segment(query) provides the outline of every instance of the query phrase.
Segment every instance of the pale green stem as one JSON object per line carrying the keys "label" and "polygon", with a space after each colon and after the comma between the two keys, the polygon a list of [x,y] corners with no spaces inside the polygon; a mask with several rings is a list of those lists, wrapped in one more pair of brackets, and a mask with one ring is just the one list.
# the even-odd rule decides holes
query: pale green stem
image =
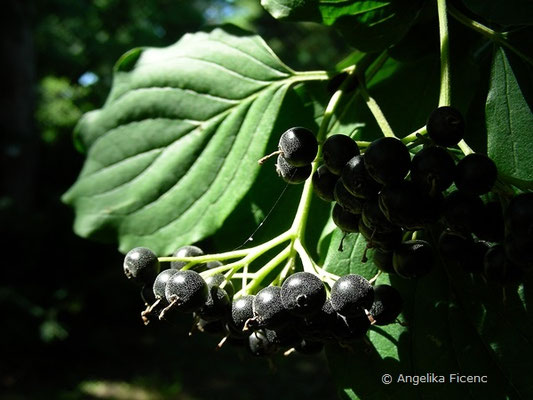
{"label": "pale green stem", "polygon": [[423,136],[427,134],[427,129],[425,125],[417,130],[401,139],[401,141],[405,144],[407,144],[412,142],[416,140],[419,136]]}
{"label": "pale green stem", "polygon": [[458,144],[458,146],[461,150],[465,156],[470,154],[474,153],[473,149],[469,147],[469,146],[465,141],[463,138]]}
{"label": "pale green stem", "polygon": [[441,76],[439,102],[439,107],[451,105],[450,86],[449,48],[448,24],[447,15],[447,9],[446,0],[437,0],[439,25],[440,47],[440,58]]}
{"label": "pale green stem", "polygon": [[363,77],[359,76],[359,90],[365,101],[368,107],[372,113],[382,132],[384,136],[388,137],[392,137],[396,138],[396,136],[377,102],[370,95],[367,90],[365,81]]}
{"label": "pale green stem", "polygon": [[249,293],[253,293],[259,284],[264,280],[266,276],[274,270],[278,265],[290,255],[291,251],[291,246],[289,245],[276,256],[272,259],[264,266],[260,270],[255,273],[255,277],[247,286],[242,288],[239,292],[235,294],[235,298]]}
{"label": "pale green stem", "polygon": [[533,65],[533,59],[524,53],[508,42],[507,38],[505,33],[498,32],[480,23],[469,18],[449,4],[448,9],[449,14],[461,23],[486,37],[487,38],[505,47],[517,55],[530,64]]}

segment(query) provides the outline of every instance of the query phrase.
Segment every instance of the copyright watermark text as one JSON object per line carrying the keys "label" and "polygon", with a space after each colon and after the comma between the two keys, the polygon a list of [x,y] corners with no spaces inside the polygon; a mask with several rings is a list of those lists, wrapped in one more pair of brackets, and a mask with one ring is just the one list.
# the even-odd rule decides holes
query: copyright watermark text
{"label": "copyright watermark text", "polygon": [[447,383],[456,384],[484,384],[488,383],[488,375],[463,375],[459,373],[451,373],[447,375],[441,375],[433,373],[428,373],[421,375],[398,374],[396,377],[386,373],[382,375],[381,380],[383,384],[388,385],[393,383],[406,384],[410,384],[416,386],[420,384],[443,384]]}

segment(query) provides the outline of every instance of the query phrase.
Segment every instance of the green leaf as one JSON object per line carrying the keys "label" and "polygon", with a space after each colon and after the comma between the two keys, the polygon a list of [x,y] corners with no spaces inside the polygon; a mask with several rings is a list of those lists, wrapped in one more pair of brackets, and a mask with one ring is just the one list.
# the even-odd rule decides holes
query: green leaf
{"label": "green leaf", "polygon": [[274,18],[296,21],[307,21],[320,22],[326,25],[335,27],[342,33],[347,42],[356,48],[365,52],[382,50],[399,40],[408,30],[416,18],[421,7],[421,1],[405,0],[317,0],[262,0],[261,4]]}
{"label": "green leaf", "polygon": [[[348,274],[358,274],[370,279],[375,276],[378,271],[370,260],[364,263],[362,261],[366,248],[366,241],[362,235],[351,233],[345,236],[343,232],[337,228],[333,231],[324,263],[324,268],[330,272],[340,276]],[[342,250],[339,249],[342,240]],[[369,250],[369,255],[372,253]]]}
{"label": "green leaf", "polygon": [[492,66],[490,86],[486,104],[486,116],[488,155],[495,161],[500,173],[522,180],[529,181],[533,180],[533,152],[531,152],[531,143],[533,143],[533,115],[532,110],[525,97],[525,92],[532,89],[531,80],[519,79],[505,52],[500,47],[495,52]]}
{"label": "green leaf", "polygon": [[296,73],[282,63],[259,37],[230,26],[206,32],[186,35],[174,45],[161,49],[149,48],[131,51],[117,63],[112,90],[103,108],[85,115],[76,128],[77,136],[88,152],[86,161],[77,181],[62,198],[75,207],[76,215],[74,229],[80,236],[119,240],[122,252],[141,245],[150,247],[159,254],[169,254],[179,245],[196,242],[216,231],[251,187],[259,171],[257,160],[263,156],[285,96],[291,86],[300,81],[327,78],[324,73]]}
{"label": "green leaf", "polygon": [[463,0],[463,3],[473,12],[490,22],[502,25],[529,25],[533,24],[533,2],[526,0]]}

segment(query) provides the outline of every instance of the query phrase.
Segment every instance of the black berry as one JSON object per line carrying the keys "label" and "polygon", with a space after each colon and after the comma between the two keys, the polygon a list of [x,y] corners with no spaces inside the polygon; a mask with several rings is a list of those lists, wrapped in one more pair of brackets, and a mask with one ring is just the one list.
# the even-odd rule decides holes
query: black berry
{"label": "black berry", "polygon": [[255,296],[253,295],[245,295],[233,301],[231,309],[231,326],[233,331],[238,334],[248,336],[247,332],[243,332],[243,330],[247,321],[253,318],[253,303]]}
{"label": "black berry", "polygon": [[330,172],[328,168],[324,165],[320,165],[317,169],[313,174],[312,179],[314,192],[322,200],[330,202],[334,200],[334,188],[336,183],[338,179],[338,176]]}
{"label": "black berry", "polygon": [[340,205],[346,210],[354,214],[361,214],[362,212],[364,200],[356,197],[349,193],[345,187],[340,179],[336,183],[334,189],[334,198],[336,202]]}
{"label": "black berry", "polygon": [[283,306],[291,313],[296,315],[303,316],[312,314],[320,310],[326,298],[326,291],[323,282],[316,275],[306,272],[297,272],[286,279],[283,283],[281,289],[281,298]]}
{"label": "black berry", "polygon": [[283,306],[281,299],[281,288],[277,286],[269,286],[260,290],[256,295],[253,302],[253,311],[254,315],[253,319],[256,326],[263,328],[268,328],[273,329],[278,328],[288,323],[290,316],[287,311]]}
{"label": "black berry", "polygon": [[432,268],[434,262],[435,256],[433,248],[428,242],[421,240],[409,240],[401,243],[393,252],[393,265],[396,272],[399,276],[406,278],[418,278],[427,274]]}
{"label": "black berry", "polygon": [[313,133],[308,129],[301,127],[293,127],[284,132],[280,137],[279,148],[283,157],[289,165],[296,167],[302,167],[311,163],[316,156],[318,149],[318,143]]}
{"label": "black berry", "polygon": [[129,251],[126,255],[123,264],[124,272],[127,278],[143,284],[151,285],[158,273],[159,273],[160,265],[156,254],[149,249],[144,247],[138,247]]}
{"label": "black berry", "polygon": [[374,320],[374,324],[379,325],[387,325],[394,322],[402,310],[403,305],[403,301],[401,296],[397,289],[389,285],[378,285],[374,287],[374,301],[370,310],[370,314]]}
{"label": "black berry", "polygon": [[371,309],[374,298],[374,294],[373,287],[366,278],[356,274],[350,274],[340,277],[332,286],[330,298],[333,309],[338,313],[344,316],[355,316],[360,310]]}
{"label": "black berry", "polygon": [[[188,245],[180,248],[173,253],[172,257],[195,257],[204,255],[203,250],[196,246]],[[182,261],[175,261],[170,263],[171,268],[179,270],[189,263],[188,262]],[[194,264],[190,269],[200,272],[206,269],[206,263],[198,263],[200,264]]]}
{"label": "black berry", "polygon": [[455,174],[455,184],[460,191],[474,195],[481,195],[489,192],[493,187],[497,177],[497,169],[495,163],[487,156],[483,154],[475,153],[466,156],[457,163]]}
{"label": "black berry", "polygon": [[436,109],[431,113],[427,121],[426,126],[429,137],[438,145],[448,147],[456,145],[461,141],[464,135],[465,125],[462,114],[455,108],[448,106],[444,106]]}
{"label": "black berry", "polygon": [[325,164],[330,171],[336,175],[340,175],[343,168],[349,160],[360,153],[360,151],[355,141],[347,135],[336,134],[327,138],[323,145],[322,152],[323,159]]}
{"label": "black berry", "polygon": [[372,142],[366,150],[364,154],[364,160],[367,171],[372,178],[379,183],[384,184],[388,184],[401,181],[407,174],[410,168],[410,158],[409,151],[405,145],[398,139],[390,137],[382,137]]}
{"label": "black berry", "polygon": [[292,184],[298,184],[304,182],[311,174],[312,169],[311,164],[306,165],[301,167],[296,167],[289,164],[282,155],[279,155],[277,159],[276,168],[277,174],[286,182]]}
{"label": "black berry", "polygon": [[359,228],[360,215],[351,213],[351,212],[345,209],[339,204],[335,203],[332,213],[332,218],[336,226],[340,228],[344,232],[358,232]]}
{"label": "black berry", "polygon": [[455,164],[452,157],[444,148],[436,146],[428,146],[419,151],[412,159],[411,168],[411,180],[429,190],[435,190],[442,191],[447,189],[453,182],[455,174]]}
{"label": "black berry", "polygon": [[190,270],[180,270],[169,278],[165,290],[165,294],[166,300],[170,303],[174,303],[176,309],[182,312],[193,312],[197,310],[206,302],[208,295],[208,288],[205,281],[197,272]]}
{"label": "black berry", "polygon": [[404,180],[384,187],[379,194],[379,206],[383,213],[392,224],[411,230],[420,229],[431,223],[436,222],[439,218],[442,196],[440,193],[432,196],[419,186],[412,182]]}
{"label": "black berry", "polygon": [[369,175],[364,162],[364,155],[357,155],[348,161],[342,170],[341,179],[346,189],[354,196],[367,199],[376,197],[381,187],[382,186],[378,183]]}
{"label": "black berry", "polygon": [[376,247],[373,252],[372,258],[373,262],[378,269],[383,272],[396,274],[395,273],[392,262],[392,251],[383,250]]}

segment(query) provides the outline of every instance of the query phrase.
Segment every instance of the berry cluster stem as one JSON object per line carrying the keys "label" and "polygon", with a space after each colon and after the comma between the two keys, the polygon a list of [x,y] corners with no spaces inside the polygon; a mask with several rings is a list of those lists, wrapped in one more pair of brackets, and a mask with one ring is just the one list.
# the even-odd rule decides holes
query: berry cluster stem
{"label": "berry cluster stem", "polygon": [[437,0],[440,44],[440,57],[441,77],[440,82],[439,107],[451,105],[451,99],[450,90],[451,92],[450,77],[449,52],[448,18],[447,20],[447,7],[446,0]]}

